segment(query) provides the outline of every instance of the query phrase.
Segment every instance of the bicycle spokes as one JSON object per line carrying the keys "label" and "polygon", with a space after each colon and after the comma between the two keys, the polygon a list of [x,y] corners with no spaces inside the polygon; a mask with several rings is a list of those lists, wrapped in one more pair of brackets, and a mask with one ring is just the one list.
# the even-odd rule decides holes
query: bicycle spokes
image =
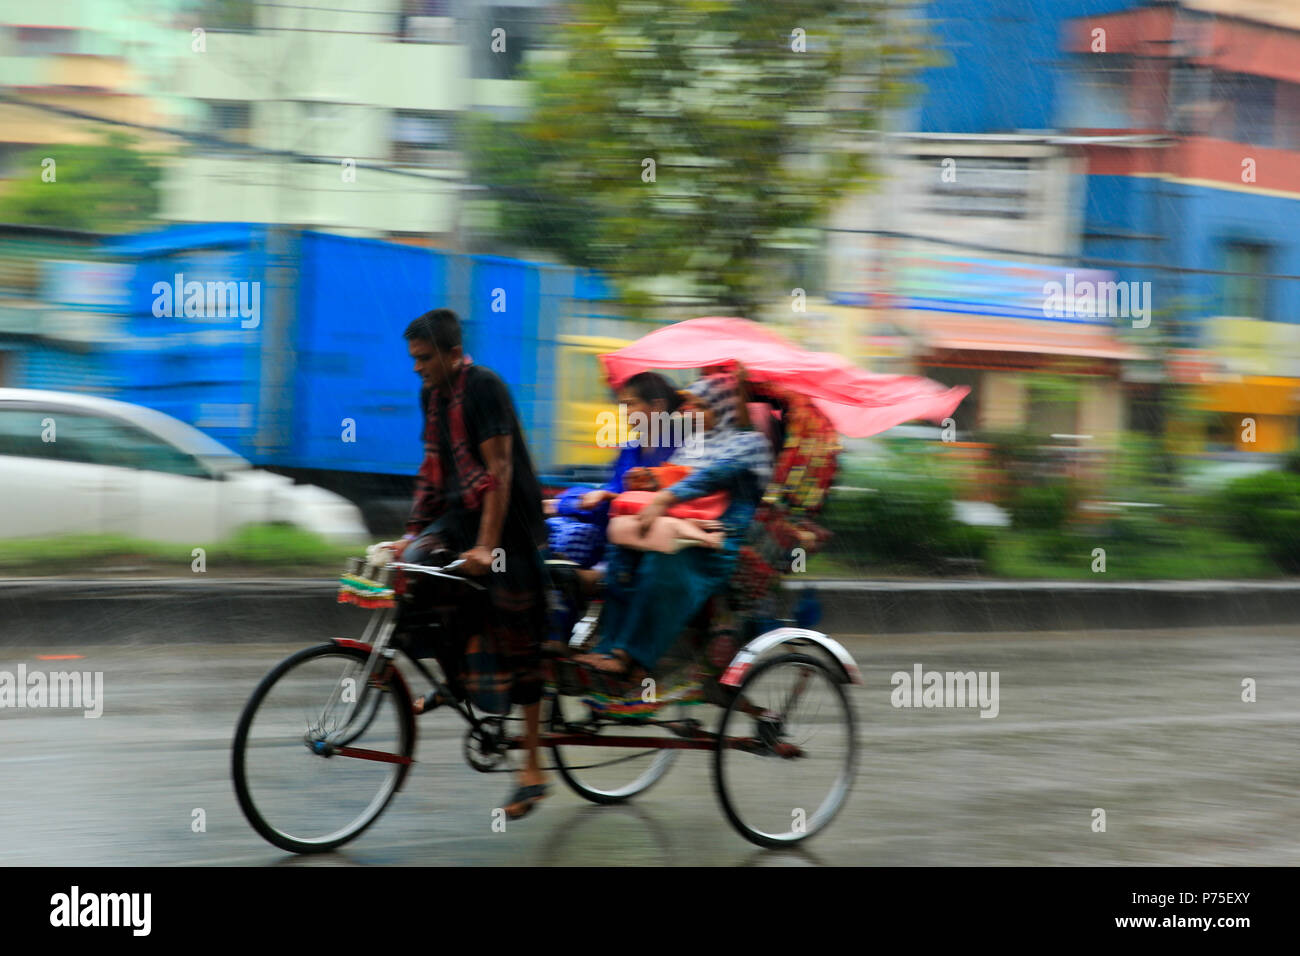
{"label": "bicycle spokes", "polygon": [[254,694],[241,719],[234,756],[237,794],[246,814],[263,835],[278,845],[301,852],[325,848],[351,838],[371,823],[391,798],[410,764],[413,734],[409,699],[386,666],[378,672],[372,687],[360,678],[370,663],[363,651],[325,645],[295,655],[270,674]]}

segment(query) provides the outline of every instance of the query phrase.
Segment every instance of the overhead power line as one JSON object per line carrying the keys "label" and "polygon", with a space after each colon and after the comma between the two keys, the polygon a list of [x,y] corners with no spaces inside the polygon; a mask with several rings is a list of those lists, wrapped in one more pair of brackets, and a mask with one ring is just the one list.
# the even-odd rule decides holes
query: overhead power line
{"label": "overhead power line", "polygon": [[821,227],[823,232],[869,235],[887,238],[910,240],[998,255],[1024,257],[1072,263],[1122,268],[1156,270],[1185,274],[1233,277],[1250,277],[1268,280],[1299,280],[1300,274],[1267,274],[1208,269],[1110,259],[1098,257],[1027,251],[892,230]]}
{"label": "overhead power line", "polygon": [[[339,166],[339,157],[326,157],[294,151],[255,146],[231,141],[209,134],[169,127],[112,119],[74,109],[26,100],[8,93],[0,93],[0,102],[17,106],[113,126],[171,136],[187,142],[213,146],[258,156],[289,159],[300,163]],[[353,167],[360,170],[366,169],[393,175],[426,180],[441,180],[468,186],[463,175],[416,172],[408,169],[361,161],[356,161]]]}

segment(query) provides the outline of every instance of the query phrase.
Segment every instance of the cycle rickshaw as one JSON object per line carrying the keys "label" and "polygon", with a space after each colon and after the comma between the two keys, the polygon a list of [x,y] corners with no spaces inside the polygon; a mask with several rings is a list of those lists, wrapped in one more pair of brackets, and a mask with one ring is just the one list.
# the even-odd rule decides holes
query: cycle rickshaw
{"label": "cycle rickshaw", "polygon": [[[785,572],[828,537],[814,522],[833,479],[839,446],[835,430],[810,399],[779,386],[750,383],[751,396],[771,410],[775,453],[773,477],[745,541],[729,595],[713,599],[683,637],[669,663],[656,669],[654,692],[637,686],[624,697],[575,683],[561,658],[551,659],[541,744],[552,754],[552,768],[579,796],[599,804],[620,803],[644,793],[662,779],[684,749],[711,753],[714,786],[727,819],[743,837],[765,848],[793,845],[824,830],[844,806],[857,766],[854,713],[846,689],[863,681],[849,652],[825,634],[763,615]],[[466,722],[463,756],[478,772],[509,771],[507,754],[521,745],[509,717],[480,713],[450,674],[435,675],[423,664],[434,652],[483,585],[454,573],[456,562],[441,567],[398,563],[347,572],[340,580],[339,600],[374,610],[360,639],[337,639],[297,652],[274,668],[254,691],[238,721],[233,750],[233,776],[240,807],[256,831],[279,848],[301,853],[327,851],[351,841],[374,823],[406,780],[414,759],[416,732],[411,693],[396,660],[401,654],[453,704],[432,713],[457,713]],[[598,606],[570,607],[560,635],[573,648],[589,647],[600,622]],[[557,600],[574,590],[564,586],[566,562],[550,562]],[[709,707],[721,712],[711,729],[697,714]]]}

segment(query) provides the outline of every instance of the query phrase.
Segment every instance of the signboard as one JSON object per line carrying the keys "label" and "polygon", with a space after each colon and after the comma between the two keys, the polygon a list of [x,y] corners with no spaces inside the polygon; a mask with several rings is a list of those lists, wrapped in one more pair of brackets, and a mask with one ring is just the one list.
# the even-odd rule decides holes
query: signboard
{"label": "signboard", "polygon": [[1300,325],[1237,317],[1218,317],[1208,320],[1205,341],[1208,351],[1214,355],[1222,369],[1232,374],[1273,377],[1300,377]]}
{"label": "signboard", "polygon": [[1142,289],[1132,290],[1133,283],[1116,283],[1110,271],[1047,266],[1001,260],[903,252],[889,253],[886,269],[894,277],[890,290],[897,308],[1055,321],[1110,325],[1142,304],[1131,295],[1141,296]]}

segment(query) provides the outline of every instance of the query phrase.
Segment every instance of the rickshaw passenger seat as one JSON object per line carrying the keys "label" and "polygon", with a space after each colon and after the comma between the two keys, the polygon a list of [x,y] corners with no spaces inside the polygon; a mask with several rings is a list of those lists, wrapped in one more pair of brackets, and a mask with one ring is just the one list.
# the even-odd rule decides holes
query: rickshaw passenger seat
{"label": "rickshaw passenger seat", "polygon": [[[762,421],[762,414],[767,414],[781,445],[774,455],[772,478],[742,544],[739,563],[728,588],[728,605],[741,615],[757,606],[788,570],[794,547],[801,548],[805,556],[818,548],[829,535],[814,519],[821,511],[834,479],[840,447],[834,427],[812,400],[770,383],[750,382],[749,391],[766,413],[751,412],[751,421]],[[779,420],[775,409],[782,410]]]}

